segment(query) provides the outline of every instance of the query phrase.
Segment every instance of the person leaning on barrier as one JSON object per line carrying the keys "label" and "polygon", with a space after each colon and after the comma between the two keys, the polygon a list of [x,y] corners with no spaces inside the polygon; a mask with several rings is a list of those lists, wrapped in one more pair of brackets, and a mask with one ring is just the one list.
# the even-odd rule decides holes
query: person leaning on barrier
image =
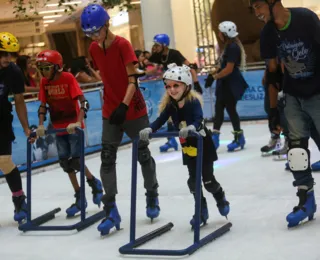
{"label": "person leaning on barrier", "polygon": [[[59,52],[52,50],[48,50],[38,53],[36,60],[38,69],[42,75],[40,86],[39,100],[42,101],[38,111],[39,117],[39,125],[36,131],[38,137],[46,136],[44,123],[48,109],[50,112],[50,118],[54,129],[61,129],[66,128],[67,132],[56,134],[56,142],[60,166],[67,174],[74,189],[76,201],[66,211],[68,217],[72,217],[81,210],[80,187],[77,179],[76,174],[80,169],[80,136],[74,132],[77,127],[84,128],[83,120],[86,116],[89,107],[89,103],[85,98],[78,84],[72,74],[62,71],[63,65],[63,58]],[[92,190],[94,204],[100,205],[102,195],[102,186],[101,181],[94,177],[85,165],[85,173],[88,184]],[[85,204],[87,207],[87,202],[85,199]]]}
{"label": "person leaning on barrier", "polygon": [[14,97],[16,111],[24,132],[27,137],[30,135],[30,130],[28,124],[28,120],[26,107],[23,96],[24,88],[24,82],[22,72],[14,63],[10,62],[11,58],[11,54],[19,51],[20,47],[19,43],[15,36],[10,33],[4,32],[0,32],[0,126],[0,169],[4,174],[9,187],[12,193],[12,199],[15,207],[14,214],[14,220],[20,223],[27,217],[27,206],[25,200],[26,198],[23,191],[20,173],[18,169],[12,160],[12,143],[15,138],[12,127],[13,116],[12,113],[12,105],[7,96],[11,93],[15,96]]}
{"label": "person leaning on barrier", "polygon": [[[81,16],[81,26],[84,33],[93,40],[90,46],[89,51],[95,66],[100,70],[104,87],[103,122],[101,162],[101,168],[100,172],[105,192],[106,193],[102,199],[106,213],[106,217],[98,227],[98,231],[103,235],[108,234],[113,227],[120,229],[121,218],[116,203],[117,185],[116,162],[118,148],[121,142],[124,132],[132,139],[139,135],[139,131],[148,126],[149,122],[145,101],[139,88],[137,80],[137,72],[134,66],[137,62],[136,56],[130,43],[122,37],[113,34],[109,28],[109,23],[110,17],[103,7],[97,4],[91,4],[83,9]],[[146,215],[151,219],[158,217],[160,212],[158,197],[158,182],[156,176],[156,165],[148,147],[149,142],[145,141],[140,141],[138,151],[138,160],[141,166],[146,192]]]}

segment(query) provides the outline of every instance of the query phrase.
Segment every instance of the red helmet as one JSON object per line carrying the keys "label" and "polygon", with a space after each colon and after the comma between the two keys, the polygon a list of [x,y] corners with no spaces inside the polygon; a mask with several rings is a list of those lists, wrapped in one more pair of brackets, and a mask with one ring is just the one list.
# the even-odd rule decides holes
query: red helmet
{"label": "red helmet", "polygon": [[58,66],[60,70],[61,69],[63,68],[63,59],[60,53],[54,50],[46,50],[39,53],[36,58],[36,62],[48,62]]}

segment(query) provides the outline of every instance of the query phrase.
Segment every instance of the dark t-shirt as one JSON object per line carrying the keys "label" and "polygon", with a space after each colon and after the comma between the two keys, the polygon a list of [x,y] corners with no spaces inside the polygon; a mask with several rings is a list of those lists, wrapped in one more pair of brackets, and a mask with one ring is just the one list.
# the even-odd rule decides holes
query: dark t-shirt
{"label": "dark t-shirt", "polygon": [[10,63],[8,67],[1,69],[0,70],[0,122],[3,122],[10,117],[8,117],[9,113],[11,115],[12,108],[11,104],[8,100],[9,93],[10,94],[20,94],[24,92],[24,80],[23,75],[19,67],[17,67],[14,63]]}
{"label": "dark t-shirt", "polygon": [[320,93],[320,23],[319,19],[315,13],[308,9],[302,8],[291,8],[291,22],[288,28],[283,31],[277,30],[273,23],[267,23],[263,29],[261,35],[261,54],[262,58],[267,59],[274,58],[278,55],[285,66],[284,79],[283,84],[284,92],[297,97],[309,97],[314,95]]}
{"label": "dark t-shirt", "polygon": [[163,65],[165,72],[168,68],[168,64],[175,63],[179,66],[182,66],[186,60],[186,59],[178,50],[170,49],[168,55],[163,55],[159,53],[154,53],[149,59],[150,62],[158,64]]}
{"label": "dark t-shirt", "polygon": [[23,75],[19,67],[17,67],[14,63],[10,63],[8,67],[0,69],[0,126],[1,124],[0,131],[0,145],[5,144],[2,142],[10,142],[15,139],[14,134],[12,128],[12,122],[13,118],[12,111],[12,106],[8,99],[9,94],[20,94],[24,92],[24,84]]}
{"label": "dark t-shirt", "polygon": [[220,71],[226,67],[228,63],[234,63],[234,67],[232,73],[223,78],[217,80],[216,94],[217,96],[221,94],[225,96],[225,95],[229,96],[230,90],[236,100],[240,100],[245,90],[248,86],[241,73],[239,67],[241,63],[241,50],[237,43],[232,42],[226,46],[222,54],[220,64],[221,68]]}

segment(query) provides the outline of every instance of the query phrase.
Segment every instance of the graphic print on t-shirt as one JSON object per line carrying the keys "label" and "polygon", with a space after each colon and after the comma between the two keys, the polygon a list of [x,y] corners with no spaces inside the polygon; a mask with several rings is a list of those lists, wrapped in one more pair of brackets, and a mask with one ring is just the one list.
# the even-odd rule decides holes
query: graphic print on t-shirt
{"label": "graphic print on t-shirt", "polygon": [[72,101],[68,91],[69,85],[67,84],[60,84],[58,85],[46,85],[45,88],[46,98],[50,108],[50,116],[53,123],[63,123],[71,121],[77,121],[77,110],[76,103]]}
{"label": "graphic print on t-shirt", "polygon": [[315,59],[315,54],[312,48],[312,45],[308,45],[304,42],[299,39],[293,41],[283,40],[278,47],[281,60],[284,64],[290,76],[295,79],[302,79],[312,77],[314,74],[316,58]]}

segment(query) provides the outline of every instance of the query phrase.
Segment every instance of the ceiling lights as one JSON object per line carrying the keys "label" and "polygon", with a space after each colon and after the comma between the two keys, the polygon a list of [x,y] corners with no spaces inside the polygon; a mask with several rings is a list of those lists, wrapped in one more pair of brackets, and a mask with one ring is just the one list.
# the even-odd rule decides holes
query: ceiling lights
{"label": "ceiling lights", "polygon": [[57,9],[55,10],[41,11],[40,10],[39,14],[47,14],[52,13],[65,12],[65,10],[63,9]]}
{"label": "ceiling lights", "polygon": [[49,19],[62,17],[62,15],[53,15],[49,16],[43,16],[43,19]]}
{"label": "ceiling lights", "polygon": [[[68,2],[61,4],[65,6],[67,5],[71,5],[80,4],[83,2],[79,1],[70,1],[72,2]],[[60,5],[57,3],[53,3],[55,4],[46,4],[47,7],[56,7]]]}
{"label": "ceiling lights", "polygon": [[56,21],[54,20],[44,20],[43,22],[44,24],[53,23]]}

